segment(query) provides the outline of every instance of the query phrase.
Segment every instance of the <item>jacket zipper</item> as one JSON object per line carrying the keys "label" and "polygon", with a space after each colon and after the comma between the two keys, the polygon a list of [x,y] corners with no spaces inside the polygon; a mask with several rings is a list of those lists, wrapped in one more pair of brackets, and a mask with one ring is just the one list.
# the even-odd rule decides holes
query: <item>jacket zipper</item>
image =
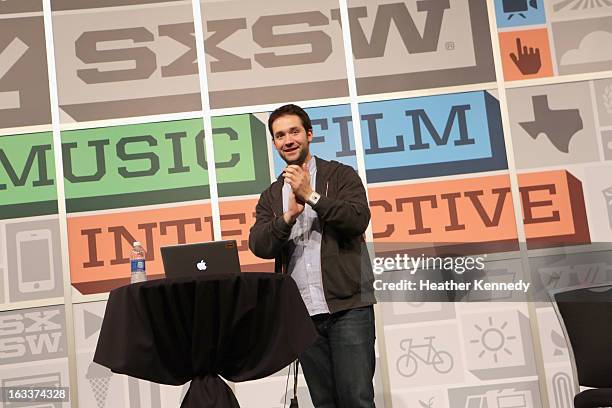
{"label": "jacket zipper", "polygon": [[[284,255],[282,249],[281,252],[281,274],[283,274],[285,273],[284,260]],[[277,216],[277,215],[273,208],[272,210],[275,219]],[[275,270],[276,268],[276,261],[275,263]]]}
{"label": "jacket zipper", "polygon": [[[323,291],[323,296],[329,313],[331,314],[332,312],[328,303],[325,295],[326,295],[325,287],[323,275],[323,266],[322,261],[320,266],[321,276],[321,287]],[[323,221],[321,221],[321,251],[319,252],[322,252],[324,230],[325,226]],[[325,197],[329,196],[328,195],[329,182],[327,179],[326,184],[325,193]],[[322,259],[322,254],[320,254],[320,259]]]}

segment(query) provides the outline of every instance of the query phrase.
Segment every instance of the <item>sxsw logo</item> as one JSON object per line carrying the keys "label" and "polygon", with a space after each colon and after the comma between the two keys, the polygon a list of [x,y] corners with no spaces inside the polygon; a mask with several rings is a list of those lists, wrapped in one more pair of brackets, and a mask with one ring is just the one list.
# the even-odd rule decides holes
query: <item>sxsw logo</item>
{"label": "sxsw logo", "polygon": [[[325,11],[315,10],[269,15],[207,20],[205,50],[211,60],[209,69],[212,73],[253,69],[254,62],[265,69],[325,62],[333,53],[332,38],[323,27],[340,23],[340,13],[337,8]],[[127,28],[87,31],[80,34],[74,44],[76,56],[80,61],[93,67],[76,70],[77,76],[84,82],[90,84],[133,80],[150,78],[158,69],[161,77],[166,77],[197,74],[196,53],[193,23],[188,22],[178,22],[171,24],[159,24],[154,29],[142,26]],[[411,54],[416,54],[437,51],[445,11],[450,10],[450,0],[418,0],[414,8],[403,1],[378,5],[372,13],[366,6],[349,8],[355,59],[384,57],[394,27],[398,32],[404,48]],[[162,66],[158,63],[160,59],[151,43],[159,41],[164,37],[171,39],[176,47],[188,47],[177,58]],[[252,43],[266,52],[254,52],[248,56],[228,45],[229,39],[243,31],[248,32]],[[94,66],[106,63],[118,63],[132,60],[134,68],[130,69],[102,70]],[[113,48],[111,53],[103,43],[125,41],[138,46],[123,48]],[[291,47],[295,49],[306,46],[311,52],[303,53],[278,53],[281,48]],[[413,15],[418,13],[424,16],[415,19],[424,21],[425,28],[421,34]],[[277,33],[283,26],[296,26],[289,35]],[[365,31],[364,24],[374,24],[369,37]],[[317,30],[298,31],[304,25],[308,27],[321,27]],[[224,6],[227,11],[243,10]],[[446,49],[453,47],[448,43]],[[242,44],[245,50],[249,47]]]}
{"label": "sxsw logo", "polygon": [[65,319],[63,307],[56,306],[47,308],[27,309],[19,311],[5,312],[0,315],[0,363],[5,364],[63,357],[67,355],[64,323]]}
{"label": "sxsw logo", "polygon": [[[143,5],[138,9],[100,9],[94,14],[57,14],[56,44],[61,44],[58,54],[59,97],[65,120],[72,119],[77,121],[175,111],[200,109],[194,29],[190,5],[178,4],[170,6]],[[212,108],[285,101],[287,89],[298,86],[301,100],[347,95],[347,88],[340,13],[333,2],[320,0],[309,3],[259,4],[255,7],[249,2],[241,1],[208,2],[203,6],[205,47]],[[382,92],[388,81],[378,81],[390,75],[401,75],[393,83],[394,91],[493,80],[489,34],[479,35],[488,25],[485,2],[481,0],[449,0],[385,1],[374,6],[362,0],[350,3],[349,14],[359,92]],[[84,31],[84,24],[76,24],[76,19],[88,22]],[[115,95],[113,101],[105,100],[109,94]],[[130,21],[147,21],[134,26]],[[92,92],[93,87],[106,92]]]}

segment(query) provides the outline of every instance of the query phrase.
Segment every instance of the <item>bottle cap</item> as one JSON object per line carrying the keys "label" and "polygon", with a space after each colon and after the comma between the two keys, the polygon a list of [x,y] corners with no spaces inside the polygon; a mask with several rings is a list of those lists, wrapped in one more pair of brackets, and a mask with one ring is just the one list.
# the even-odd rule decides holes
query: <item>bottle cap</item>
{"label": "bottle cap", "polygon": [[139,241],[136,241],[134,242],[133,243],[134,248],[136,246],[141,246],[141,243]]}

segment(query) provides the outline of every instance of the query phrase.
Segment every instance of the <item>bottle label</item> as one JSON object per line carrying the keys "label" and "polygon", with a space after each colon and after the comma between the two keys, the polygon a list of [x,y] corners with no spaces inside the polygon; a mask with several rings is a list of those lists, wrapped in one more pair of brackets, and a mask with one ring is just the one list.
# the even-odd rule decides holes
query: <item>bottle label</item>
{"label": "bottle label", "polygon": [[131,260],[131,271],[132,273],[139,272],[145,272],[145,260],[143,259],[139,260]]}

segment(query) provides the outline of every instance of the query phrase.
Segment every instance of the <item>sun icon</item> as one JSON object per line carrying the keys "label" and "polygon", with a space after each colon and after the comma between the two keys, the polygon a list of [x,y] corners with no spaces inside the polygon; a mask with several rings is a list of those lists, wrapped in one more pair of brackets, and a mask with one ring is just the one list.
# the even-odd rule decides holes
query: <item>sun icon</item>
{"label": "sun icon", "polygon": [[498,363],[498,353],[504,353],[508,355],[513,355],[512,351],[508,348],[508,341],[516,340],[517,336],[508,336],[504,333],[504,329],[508,326],[507,320],[498,326],[494,325],[493,317],[488,317],[488,327],[484,329],[477,324],[474,324],[474,328],[480,333],[480,338],[470,340],[470,343],[474,343],[481,344],[482,349],[477,357],[481,358],[488,352],[492,355],[494,362]]}

